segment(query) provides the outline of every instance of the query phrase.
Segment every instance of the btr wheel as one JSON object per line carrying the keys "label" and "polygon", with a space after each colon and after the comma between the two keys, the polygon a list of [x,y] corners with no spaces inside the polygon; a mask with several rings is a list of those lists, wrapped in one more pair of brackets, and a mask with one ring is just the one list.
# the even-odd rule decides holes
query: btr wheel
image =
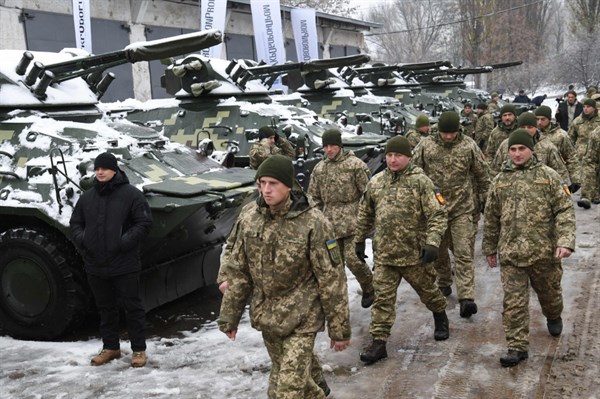
{"label": "btr wheel", "polygon": [[54,234],[29,228],[14,228],[0,234],[0,324],[7,333],[17,338],[47,340],[54,339],[66,331],[83,313],[86,301],[82,285],[82,272],[74,272],[76,267],[75,262],[76,257],[71,246],[62,238]]}

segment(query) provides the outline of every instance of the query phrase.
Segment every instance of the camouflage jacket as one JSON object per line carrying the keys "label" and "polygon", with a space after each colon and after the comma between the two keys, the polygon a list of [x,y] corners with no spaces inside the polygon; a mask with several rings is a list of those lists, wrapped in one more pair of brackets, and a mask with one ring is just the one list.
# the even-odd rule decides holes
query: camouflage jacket
{"label": "camouflage jacket", "polygon": [[484,225],[482,249],[484,255],[498,254],[500,263],[504,265],[529,266],[539,261],[553,259],[557,246],[575,249],[575,214],[572,200],[567,188],[561,181],[560,177],[555,171],[539,162],[535,156],[522,167],[517,167],[510,161],[505,163],[501,172],[495,179],[490,190],[484,215]]}
{"label": "camouflage jacket", "polygon": [[542,134],[546,136],[557,148],[561,157],[565,164],[569,174],[570,179],[572,183],[580,183],[581,181],[580,163],[575,149],[567,133],[557,124],[550,124],[547,128],[542,130]]}
{"label": "camouflage jacket", "polygon": [[495,101],[491,100],[488,104],[487,111],[491,113],[492,113],[496,110],[501,108],[497,101]]}
{"label": "camouflage jacket", "polygon": [[447,227],[447,214],[445,208],[437,199],[433,183],[424,173],[422,169],[410,163],[404,171],[392,172],[388,169],[374,176],[368,184],[367,189],[360,204],[356,229],[355,242],[363,242],[370,232],[375,229],[373,241],[375,265],[398,266],[410,266],[419,264],[420,249],[426,244],[439,247],[443,235]]}
{"label": "camouflage jacket", "polygon": [[485,145],[488,141],[491,133],[495,126],[495,122],[493,117],[490,112],[486,111],[478,115],[476,125],[475,123],[474,139],[479,146],[484,148],[481,149],[485,149]]}
{"label": "camouflage jacket", "polygon": [[600,175],[597,173],[600,168],[600,126],[593,131],[591,133],[582,163],[582,182],[590,182],[597,178],[600,186]]}
{"label": "camouflage jacket", "polygon": [[415,129],[411,129],[407,132],[406,136],[412,149],[414,149],[421,140],[429,136],[429,133],[425,134],[423,134],[419,132]]}
{"label": "camouflage jacket", "polygon": [[293,159],[295,158],[295,152],[291,144],[285,138],[279,137],[278,141],[275,145],[271,146],[268,139],[264,139],[252,145],[249,152],[249,164],[252,169],[257,169],[260,164],[271,155],[277,154],[281,154]]}
{"label": "camouflage jacket", "polygon": [[583,113],[574,119],[569,129],[568,134],[576,149],[580,159],[584,156],[589,138],[592,131],[600,125],[600,118],[597,109],[591,117],[586,117]]}
{"label": "camouflage jacket", "polygon": [[316,206],[320,208],[328,219],[333,225],[335,237],[340,239],[354,234],[356,218],[351,215],[357,215],[359,202],[365,190],[371,174],[369,168],[363,161],[356,157],[352,151],[342,151],[333,159],[324,159],[317,164],[311,175],[308,193]]}
{"label": "camouflage jacket", "polygon": [[[548,138],[537,133],[534,137],[534,151],[538,160],[542,163],[548,166],[557,172],[560,176],[563,182],[568,182],[569,173],[555,145]],[[499,174],[504,163],[510,159],[508,141],[506,138],[502,143],[498,149],[494,158],[490,164],[490,174],[492,178]]]}
{"label": "camouflage jacket", "polygon": [[509,137],[510,134],[518,128],[516,120],[511,126],[507,126],[501,122],[493,129],[491,133],[484,152],[485,152],[488,161],[492,161],[502,142]]}
{"label": "camouflage jacket", "polygon": [[453,142],[444,142],[439,135],[431,136],[421,141],[413,152],[414,156],[413,161],[417,166],[421,167],[434,184],[441,192],[446,202],[446,206],[449,218],[453,219],[457,216],[464,214],[471,214],[474,210],[474,191],[477,190],[477,195],[481,201],[485,201],[490,182],[488,167],[479,148],[471,138],[459,133]]}
{"label": "camouflage jacket", "polygon": [[325,319],[328,324],[329,338],[336,340],[348,340],[351,334],[349,318],[349,308],[345,273],[337,243],[333,238],[331,226],[318,209],[309,206],[307,197],[289,198],[280,211],[272,211],[267,207],[260,205],[260,198],[254,206],[244,209],[244,214],[240,216],[236,236],[227,267],[227,279],[229,287],[223,298],[218,322],[220,330],[226,332],[237,328],[249,297],[252,296],[250,311],[251,324],[257,330],[284,337],[292,333],[315,333],[324,329]]}
{"label": "camouflage jacket", "polygon": [[464,113],[464,109],[460,113],[461,118],[466,118],[470,123],[466,125],[463,126],[463,130],[465,134],[472,138],[476,138],[474,136],[475,127],[478,119],[478,117],[472,110],[470,114],[468,114],[468,115]]}

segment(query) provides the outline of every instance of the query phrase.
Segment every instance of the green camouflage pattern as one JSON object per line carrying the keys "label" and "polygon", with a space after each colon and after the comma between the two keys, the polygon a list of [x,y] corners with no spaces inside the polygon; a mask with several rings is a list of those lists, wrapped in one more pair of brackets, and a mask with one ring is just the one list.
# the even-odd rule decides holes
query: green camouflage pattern
{"label": "green camouflage pattern", "polygon": [[421,140],[429,136],[429,131],[427,134],[423,134],[415,129],[411,129],[407,132],[406,137],[408,140],[411,147],[411,150],[413,150]]}
{"label": "green camouflage pattern", "polygon": [[468,114],[465,113],[462,109],[460,113],[461,118],[464,118],[470,122],[470,123],[463,126],[463,133],[472,138],[475,138],[474,134],[476,125],[478,120],[478,116],[473,110]]}
{"label": "green camouflage pattern", "polygon": [[271,145],[268,139],[263,139],[251,146],[249,153],[249,164],[251,169],[258,169],[258,166],[271,155],[279,154],[284,155],[292,159],[295,159],[295,151],[292,145],[285,138],[279,137],[278,141],[273,145]]}
{"label": "green camouflage pattern", "polygon": [[501,173],[495,178],[489,193],[484,215],[484,227],[482,249],[484,255],[498,254],[500,265],[511,265],[521,267],[529,266],[539,261],[553,261],[556,247],[575,249],[575,216],[573,204],[569,191],[556,171],[538,161],[535,156],[522,167],[517,167],[511,162],[505,163]]}
{"label": "green camouflage pattern", "polygon": [[474,139],[476,143],[481,147],[479,148],[485,149],[490,136],[496,125],[493,117],[491,113],[486,110],[478,115],[476,125],[475,123]]}
{"label": "green camouflage pattern", "polygon": [[436,284],[436,273],[431,264],[419,264],[410,266],[399,267],[384,265],[378,265],[374,270],[375,300],[371,309],[371,322],[369,328],[369,332],[374,339],[387,341],[396,317],[396,307],[398,287],[403,278],[409,283],[419,296],[420,300],[430,311],[437,313],[445,311],[447,304],[447,300],[441,293]]}
{"label": "green camouflage pattern", "polygon": [[[569,173],[555,145],[545,136],[540,136],[539,133],[534,136],[534,152],[538,160],[542,163],[548,166],[557,172],[560,176],[563,182],[569,182]],[[490,163],[490,173],[493,178],[500,173],[502,166],[505,162],[510,160],[508,141],[507,138],[499,147],[493,159]]]}
{"label": "green camouflage pattern", "polygon": [[355,241],[360,242],[364,241],[369,233],[375,229],[373,240],[374,258],[375,269],[381,265],[400,267],[412,266],[420,264],[420,250],[426,244],[438,247],[442,236],[447,226],[447,215],[445,207],[436,198],[434,185],[421,169],[411,162],[403,171],[392,172],[387,168],[382,172],[374,176],[368,184],[367,189],[361,201],[356,228]]}
{"label": "green camouflage pattern", "polygon": [[577,157],[577,153],[566,131],[565,131],[557,124],[550,124],[549,126],[541,130],[542,134],[547,137],[557,148],[561,157],[565,164],[569,174],[570,180],[573,183],[581,183],[581,170],[579,158]]}
{"label": "green camouflage pattern", "polygon": [[504,295],[503,300],[503,325],[509,350],[528,351],[529,321],[529,303],[530,285],[536,293],[544,316],[551,321],[560,318],[563,310],[563,300],[561,284],[562,268],[560,261],[554,261],[539,261],[527,267],[521,267],[506,265],[501,265],[501,278]]}
{"label": "green camouflage pattern", "polygon": [[333,264],[330,253],[338,249],[330,224],[319,209],[308,206],[306,198],[288,199],[283,208],[275,212],[258,204],[245,209],[240,218],[234,245],[229,256],[230,262],[227,266],[228,289],[224,294],[218,323],[222,331],[231,331],[237,327],[248,300],[251,295],[250,316],[251,324],[257,330],[282,337],[295,333],[315,333],[324,329],[326,318],[330,338],[339,341],[350,339],[349,309],[345,274],[341,264]]}
{"label": "green camouflage pattern", "polygon": [[591,133],[586,151],[582,163],[582,185],[581,198],[585,198],[590,200],[595,199],[600,199],[600,126]]}
{"label": "green camouflage pattern", "polygon": [[514,124],[507,126],[501,122],[491,131],[489,139],[487,143],[484,151],[486,158],[488,162],[492,162],[494,157],[498,150],[501,144],[504,140],[508,139],[509,135],[518,128],[518,124],[515,118]]}
{"label": "green camouflage pattern", "polygon": [[582,160],[586,152],[588,142],[592,131],[599,127],[600,127],[600,117],[596,109],[591,117],[586,117],[583,113],[574,119],[569,129],[568,134],[572,142],[574,143],[579,159]]}

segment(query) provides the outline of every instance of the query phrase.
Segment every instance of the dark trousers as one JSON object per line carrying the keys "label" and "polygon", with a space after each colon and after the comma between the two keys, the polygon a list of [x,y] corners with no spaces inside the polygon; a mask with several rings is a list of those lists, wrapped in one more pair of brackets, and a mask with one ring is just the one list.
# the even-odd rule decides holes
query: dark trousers
{"label": "dark trousers", "polygon": [[145,351],[146,347],[144,330],[145,324],[145,313],[140,294],[139,273],[130,273],[124,275],[103,277],[87,274],[87,278],[95,299],[100,316],[100,333],[102,337],[104,349],[116,350],[120,348],[119,341],[119,304],[123,306],[126,316],[128,333],[132,351]]}

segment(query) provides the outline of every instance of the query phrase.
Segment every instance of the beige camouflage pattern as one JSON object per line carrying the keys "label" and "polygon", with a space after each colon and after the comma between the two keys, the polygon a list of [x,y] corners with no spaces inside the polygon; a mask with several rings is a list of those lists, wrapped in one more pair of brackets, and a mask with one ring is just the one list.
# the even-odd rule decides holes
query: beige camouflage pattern
{"label": "beige camouflage pattern", "polygon": [[324,159],[317,164],[312,173],[310,179],[308,194],[314,203],[325,215],[333,225],[335,238],[341,238],[353,235],[355,230],[356,218],[350,215],[358,215],[359,202],[367,186],[371,174],[369,168],[363,161],[356,157],[352,151],[342,151],[333,159]]}
{"label": "beige camouflage pattern", "polygon": [[410,129],[407,133],[405,137],[407,138],[411,147],[412,151],[420,141],[424,138],[425,138],[429,136],[429,131],[427,134],[423,134],[419,132],[415,129]]}
{"label": "beige camouflage pattern", "polygon": [[511,162],[505,163],[501,172],[494,181],[489,193],[484,215],[484,229],[482,247],[484,255],[498,254],[499,264],[526,267],[540,261],[552,261],[557,247],[575,248],[575,216],[573,204],[569,193],[557,172],[537,160],[535,156],[522,167],[517,167]]}
{"label": "beige camouflage pattern", "polygon": [[412,266],[420,264],[420,250],[426,244],[439,247],[442,236],[447,226],[447,214],[445,209],[436,198],[433,184],[420,168],[410,163],[404,171],[391,172],[388,168],[374,176],[368,184],[367,189],[360,204],[355,237],[356,242],[363,242],[371,231],[375,229],[373,240],[375,270],[380,265],[400,267]]}
{"label": "beige camouflage pattern", "polygon": [[519,127],[516,120],[511,126],[507,126],[501,122],[494,128],[490,134],[490,136],[484,151],[486,158],[488,162],[492,162],[501,144],[504,140],[508,139],[509,135]]}
{"label": "beige camouflage pattern", "polygon": [[557,148],[561,157],[567,168],[571,182],[574,183],[581,183],[581,177],[580,162],[575,149],[566,131],[565,131],[557,124],[550,124],[549,126],[541,131],[544,136],[548,137]]}
{"label": "beige camouflage pattern", "polygon": [[[565,164],[562,159],[555,145],[545,136],[540,136],[538,132],[533,138],[534,142],[534,152],[538,160],[542,163],[548,166],[557,172],[560,176],[563,182],[569,182],[569,174]],[[510,161],[508,138],[499,147],[494,158],[490,164],[490,173],[493,178],[500,173],[502,166],[505,162]]]}
{"label": "beige camouflage pattern", "polygon": [[325,395],[311,374],[311,370],[314,366],[314,362],[319,362],[316,356],[313,352],[314,342],[316,334],[300,334],[294,333],[284,337],[263,332],[263,339],[272,363],[269,379],[268,399],[295,399],[299,398],[324,399]]}
{"label": "beige camouflage pattern", "polygon": [[[273,212],[268,208],[256,205],[245,210],[244,215],[240,216],[236,239],[230,254],[230,262],[227,266],[228,288],[224,295],[218,324],[223,332],[236,329],[248,299],[251,294],[250,317],[252,326],[258,330],[283,337],[293,333],[315,333],[324,329],[325,318],[328,322],[328,332],[331,339],[341,341],[350,339],[349,309],[345,274],[340,261],[339,251],[334,240],[329,249],[327,243],[333,239],[333,234],[329,223],[318,209],[308,207],[306,197],[293,201],[289,198],[281,211]],[[339,260],[335,264],[332,259]]]}
{"label": "beige camouflage pattern", "polygon": [[581,197],[590,200],[600,199],[600,126],[591,133],[585,155],[582,161],[582,182]]}
{"label": "beige camouflage pattern", "polygon": [[495,127],[495,122],[493,117],[491,113],[486,110],[478,115],[477,120],[475,127],[474,138],[475,141],[482,150],[484,150],[486,146],[492,131]]}
{"label": "beige camouflage pattern", "polygon": [[295,159],[295,152],[292,145],[285,138],[279,137],[278,142],[272,146],[267,138],[261,140],[251,146],[249,153],[249,164],[251,169],[257,169],[260,164],[271,155],[278,154],[284,155],[292,159]]}
{"label": "beige camouflage pattern", "polygon": [[503,325],[509,350],[528,351],[529,341],[529,305],[530,285],[536,293],[544,316],[552,321],[561,317],[563,306],[563,300],[561,284],[562,270],[560,261],[538,261],[527,267],[519,267],[508,265],[501,265],[501,279],[504,293],[503,302]]}
{"label": "beige camouflage pattern", "polygon": [[588,142],[592,131],[599,127],[600,127],[600,118],[597,109],[592,116],[588,118],[583,113],[574,119],[569,128],[568,134],[576,149],[579,159],[582,160],[586,152]]}
{"label": "beige camouflage pattern", "polygon": [[473,111],[470,112],[472,113],[466,114],[462,109],[459,115],[463,118],[467,118],[470,122],[470,124],[463,126],[463,132],[468,136],[474,139],[475,137],[474,133],[478,118],[477,114]]}
{"label": "beige camouflage pattern", "polygon": [[396,307],[398,287],[403,278],[409,283],[419,296],[420,300],[430,311],[437,313],[445,311],[447,304],[447,300],[441,293],[436,284],[436,273],[431,264],[423,264],[401,267],[390,266],[381,264],[376,267],[374,273],[375,299],[371,309],[371,322],[368,330],[373,339],[387,341],[396,317]]}
{"label": "beige camouflage pattern", "polygon": [[496,110],[501,108],[497,101],[491,100],[490,101],[488,104],[487,111],[491,113],[492,113]]}

